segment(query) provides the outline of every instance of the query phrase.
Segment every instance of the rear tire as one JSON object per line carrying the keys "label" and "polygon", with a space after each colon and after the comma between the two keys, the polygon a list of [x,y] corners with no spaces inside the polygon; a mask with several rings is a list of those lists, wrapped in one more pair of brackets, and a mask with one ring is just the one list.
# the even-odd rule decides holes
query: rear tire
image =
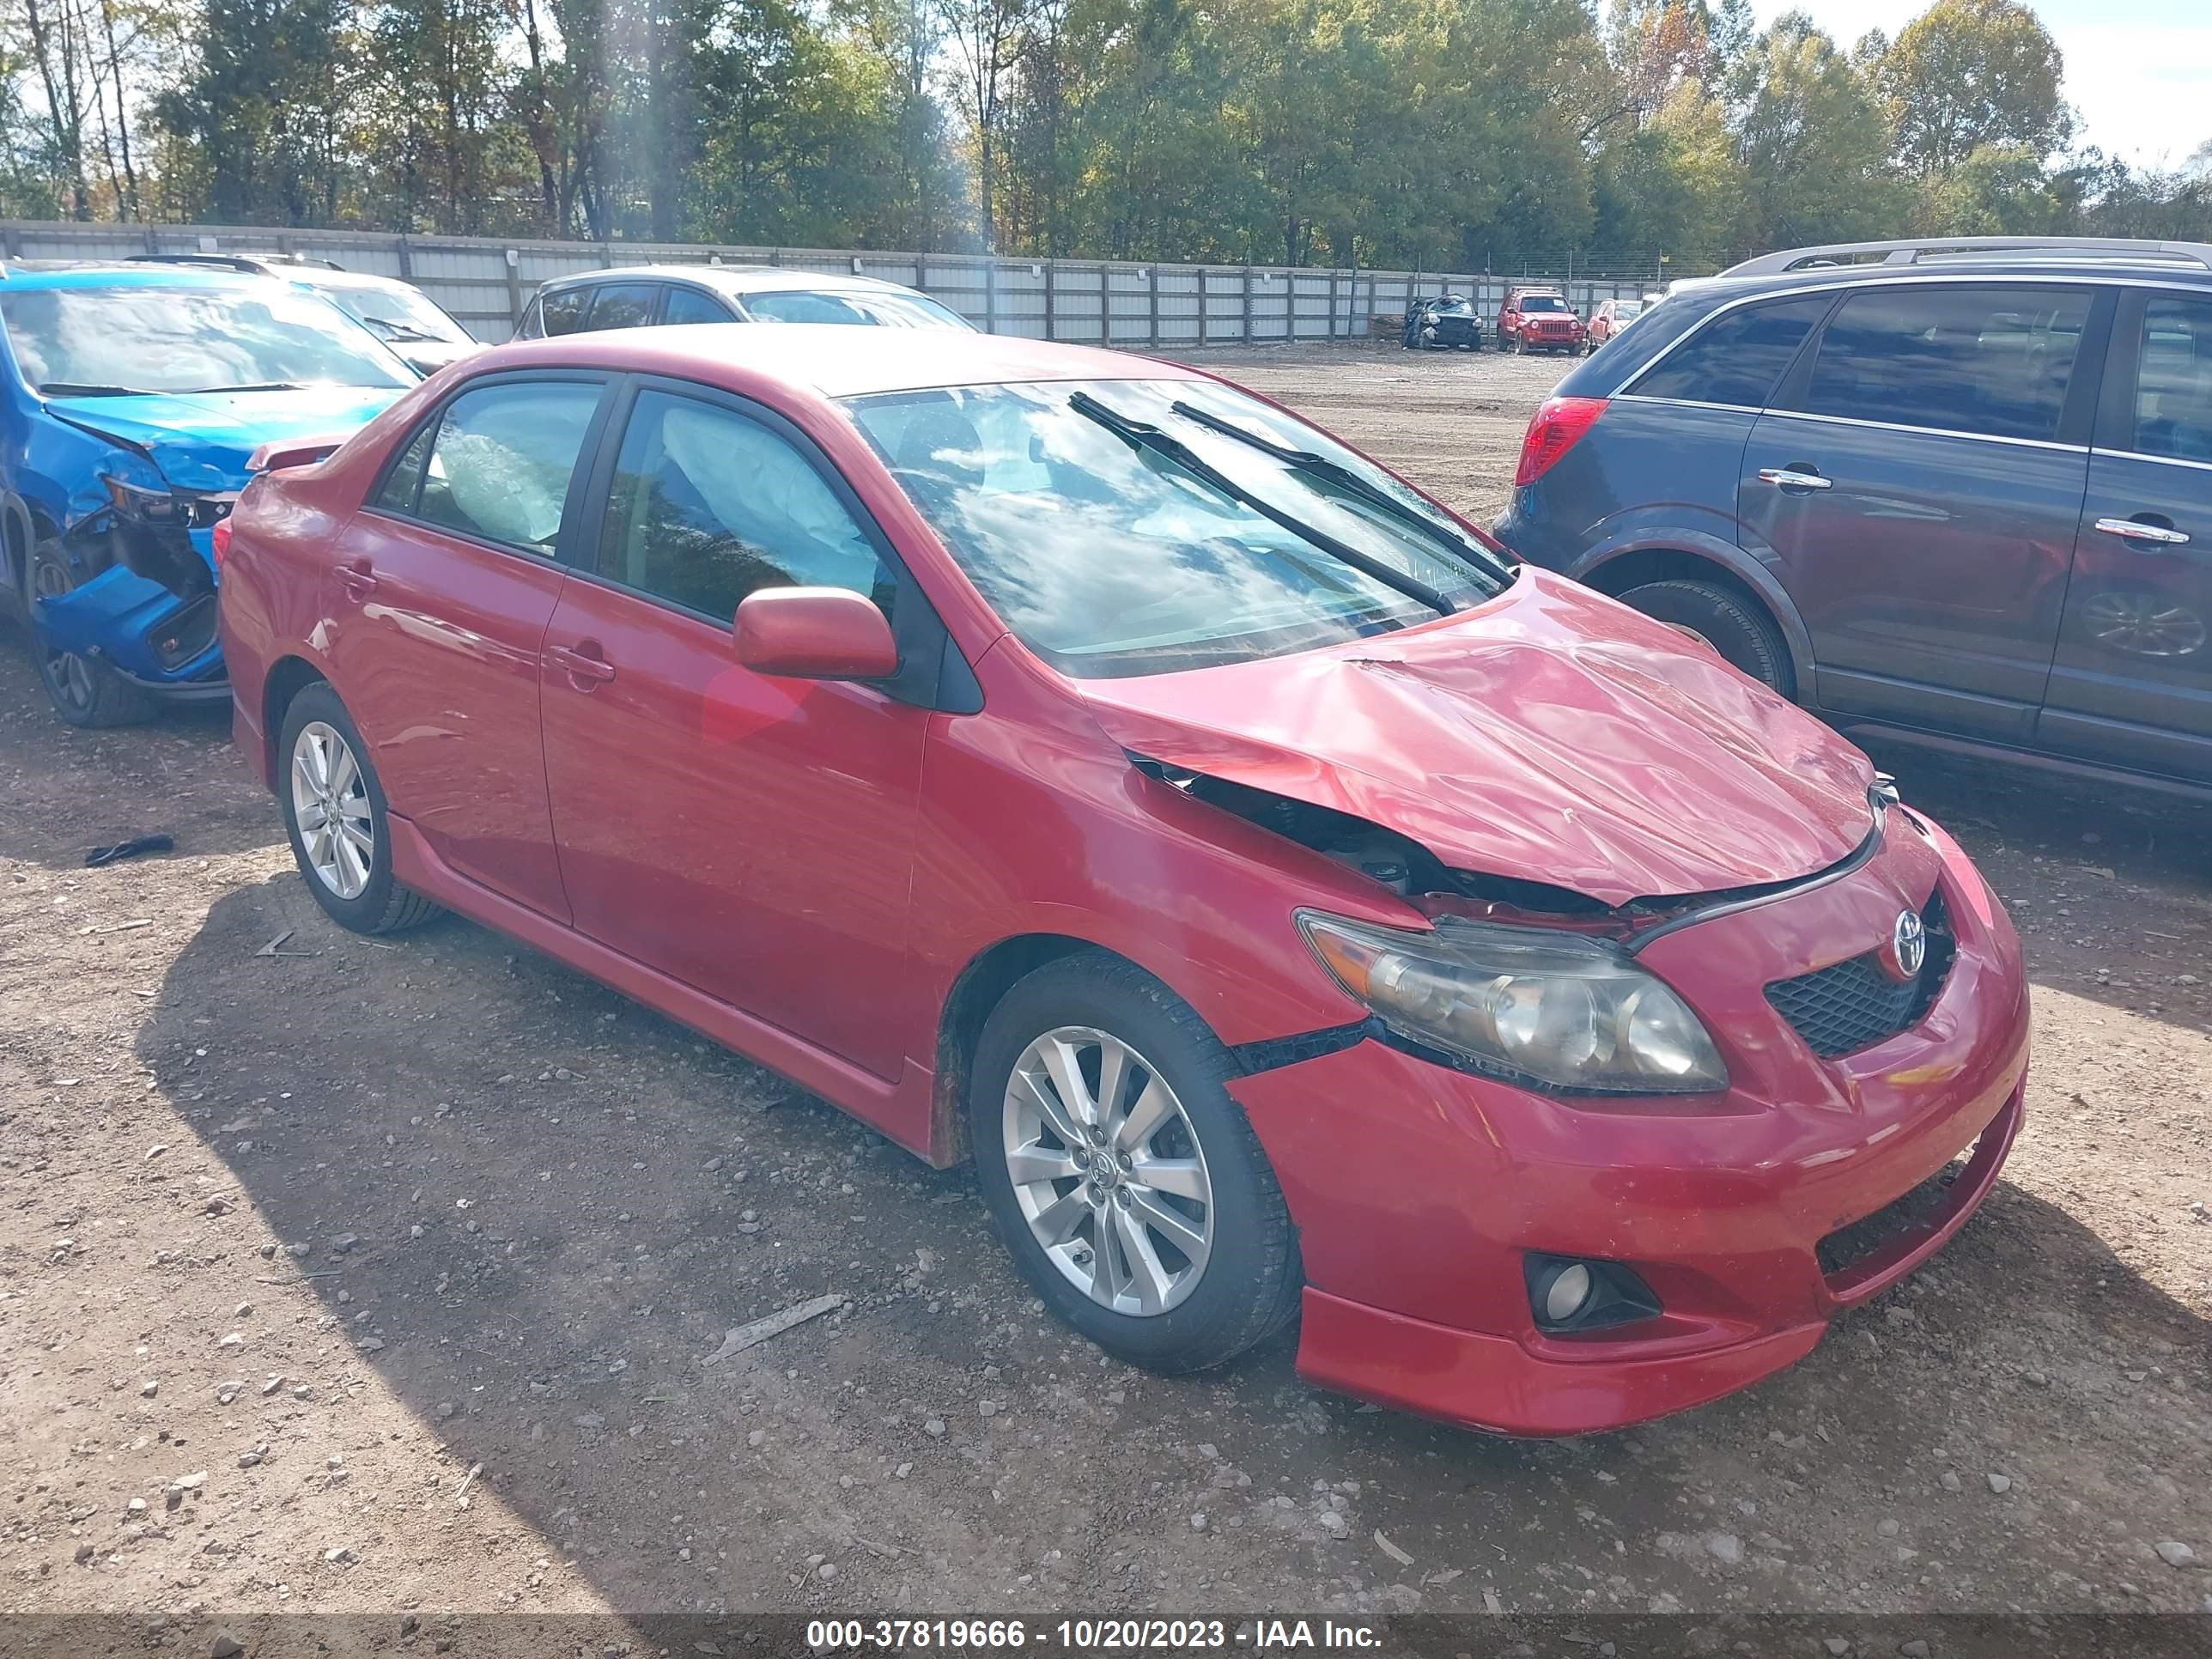
{"label": "rear tire", "polygon": [[1013,985],[984,1024],[969,1084],[969,1110],[979,1184],[1004,1243],[1030,1287],[1061,1319],[1109,1354],[1165,1374],[1220,1365],[1265,1339],[1295,1316],[1303,1279],[1296,1237],[1280,1189],[1250,1125],[1224,1085],[1237,1071],[1224,1046],[1189,1006],[1132,963],[1089,951],[1049,963]]}
{"label": "rear tire", "polygon": [[1692,580],[1668,580],[1637,586],[1618,595],[1621,601],[1642,613],[1705,642],[1733,666],[1784,696],[1791,696],[1790,672],[1786,645],[1771,618],[1755,602],[1718,583]]}
{"label": "rear tire", "polygon": [[70,567],[43,547],[31,552],[27,598],[27,629],[32,652],[42,684],[58,715],[67,723],[82,729],[106,729],[145,723],[159,714],[161,704],[155,696],[96,659],[53,647],[46,640],[38,621],[38,599],[68,593],[77,585]]}
{"label": "rear tire", "polygon": [[327,683],[319,681],[301,690],[286,708],[279,750],[283,769],[277,790],[295,860],[310,890],[327,915],[349,931],[372,935],[403,932],[442,915],[440,906],[398,883],[392,875],[387,803],[365,744],[340,698]]}

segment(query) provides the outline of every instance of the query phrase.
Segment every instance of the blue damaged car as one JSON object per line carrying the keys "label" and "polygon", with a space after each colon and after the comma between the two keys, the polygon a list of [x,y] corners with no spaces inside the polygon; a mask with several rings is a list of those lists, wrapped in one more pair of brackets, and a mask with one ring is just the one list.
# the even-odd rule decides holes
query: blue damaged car
{"label": "blue damaged car", "polygon": [[166,702],[222,698],[228,690],[216,634],[214,526],[227,516],[262,446],[350,433],[400,396],[418,377],[368,331],[327,301],[274,278],[138,266],[0,268],[0,610],[24,619],[44,685],[61,718],[78,726],[116,726],[150,718]]}

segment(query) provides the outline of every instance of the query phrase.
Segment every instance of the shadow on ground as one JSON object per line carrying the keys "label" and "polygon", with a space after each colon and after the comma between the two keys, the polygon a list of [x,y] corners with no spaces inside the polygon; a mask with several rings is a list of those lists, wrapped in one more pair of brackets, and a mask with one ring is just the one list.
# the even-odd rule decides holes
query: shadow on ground
{"label": "shadow on ground", "polygon": [[[978,1584],[1044,1601],[1159,1602],[1221,1581],[1249,1604],[1310,1593],[1338,1545],[1322,1511],[1344,1505],[1356,1587],[1371,1572],[1422,1585],[1427,1609],[1480,1605],[1478,1585],[1565,1607],[1704,1595],[1729,1549],[1763,1607],[1810,1603],[1854,1583],[1855,1605],[1987,1605],[2049,1596],[2050,1551],[2083,1571],[2074,1511],[2142,1494],[2167,1356],[2204,1352],[2207,1322],[2148,1284],[2066,1212],[2005,1182],[1958,1241],[1912,1282],[1849,1319],[1802,1365],[1748,1394],[1657,1426],[1570,1443],[1510,1443],[1462,1434],[1305,1389],[1283,1343],[1225,1373],[1170,1381],[1109,1365],[1038,1312],[1004,1261],[964,1170],[936,1174],[830,1109],[532,952],[458,921],[378,943],[336,931],[290,872],[223,897],[166,975],[137,1048],[287,1251],[270,1271],[307,1273],[342,1345],[322,1385],[386,1388],[618,1607],[674,1611],[959,1599]],[[830,1291],[853,1304],[710,1370],[702,1364],[729,1327]],[[1402,1573],[1364,1540],[1382,1529],[1421,1564]],[[2000,1468],[2033,1496],[1993,1504],[1985,1472]],[[287,927],[296,957],[254,954]],[[1903,1545],[1872,1517],[1908,1512]]]}

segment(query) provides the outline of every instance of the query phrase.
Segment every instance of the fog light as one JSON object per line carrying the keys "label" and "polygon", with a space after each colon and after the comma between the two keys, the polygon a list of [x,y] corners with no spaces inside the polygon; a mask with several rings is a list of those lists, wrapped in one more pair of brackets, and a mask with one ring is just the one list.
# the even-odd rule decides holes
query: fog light
{"label": "fog light", "polygon": [[1534,1321],[1540,1330],[1551,1333],[1582,1332],[1655,1317],[1662,1311],[1657,1297],[1634,1272],[1619,1262],[1533,1254],[1524,1259],[1528,1295]]}
{"label": "fog light", "polygon": [[1584,1309],[1595,1285],[1588,1268],[1578,1261],[1555,1270],[1543,1292],[1542,1311],[1548,1323],[1567,1325]]}

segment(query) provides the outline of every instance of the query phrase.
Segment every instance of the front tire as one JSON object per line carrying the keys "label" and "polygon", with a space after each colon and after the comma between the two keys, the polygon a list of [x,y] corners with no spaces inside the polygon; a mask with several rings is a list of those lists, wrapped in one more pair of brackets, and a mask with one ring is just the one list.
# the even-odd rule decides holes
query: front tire
{"label": "front tire", "polygon": [[1778,629],[1757,603],[1719,583],[1692,580],[1672,580],[1644,584],[1625,591],[1618,597],[1631,607],[1705,644],[1733,665],[1784,696],[1790,696],[1790,672],[1786,646]]}
{"label": "front tire", "polygon": [[349,931],[373,935],[404,931],[441,915],[438,906],[397,882],[392,875],[387,803],[364,742],[340,698],[325,682],[302,688],[287,708],[281,739],[283,773],[278,792],[295,857],[309,889],[327,915]]}
{"label": "front tire", "polygon": [[159,713],[160,701],[150,692],[118,674],[111,665],[93,658],[49,645],[39,623],[39,600],[65,595],[77,585],[69,566],[43,547],[32,552],[28,574],[28,636],[40,680],[57,714],[68,724],[84,729],[106,729],[144,723]]}
{"label": "front tire", "polygon": [[979,1183],[1002,1239],[1027,1282],[1061,1319],[1109,1353],[1152,1370],[1179,1374],[1221,1364],[1261,1341],[1294,1316],[1302,1280],[1296,1237],[1284,1199],[1256,1136],[1224,1085],[1237,1073],[1226,1050],[1193,1010],[1149,975],[1121,959],[1087,951],[1047,964],[1015,984],[985,1022],[970,1078],[969,1107]]}

